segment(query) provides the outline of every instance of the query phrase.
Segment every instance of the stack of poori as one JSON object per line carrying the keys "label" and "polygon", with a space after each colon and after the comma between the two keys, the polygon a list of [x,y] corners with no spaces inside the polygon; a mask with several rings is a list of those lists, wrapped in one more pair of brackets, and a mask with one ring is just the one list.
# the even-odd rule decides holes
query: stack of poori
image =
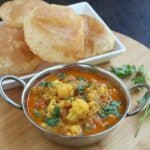
{"label": "stack of poori", "polygon": [[49,4],[41,0],[14,0],[12,1],[8,1],[1,5],[0,10],[0,16],[3,21],[0,25],[0,75],[6,74],[10,74],[21,75],[31,72],[41,63],[41,60],[46,61],[50,63],[55,62],[71,63],[81,59],[97,55],[104,53],[113,49],[115,38],[112,32],[108,29],[96,19],[90,16],[84,15],[77,15],[71,8],[61,5]]}

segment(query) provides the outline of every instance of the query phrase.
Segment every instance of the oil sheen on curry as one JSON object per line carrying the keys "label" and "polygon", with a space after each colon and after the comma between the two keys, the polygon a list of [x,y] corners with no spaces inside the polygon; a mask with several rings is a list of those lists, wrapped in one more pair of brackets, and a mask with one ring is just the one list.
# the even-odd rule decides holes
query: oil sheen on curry
{"label": "oil sheen on curry", "polygon": [[125,110],[126,105],[121,91],[106,79],[102,76],[96,73],[89,71],[79,70],[71,70],[67,69],[69,70],[64,70],[57,73],[51,74],[43,79],[34,86],[32,88],[29,94],[28,99],[28,111],[32,119],[39,125],[43,128],[61,135],[75,136],[80,135],[89,135],[101,132],[109,128],[118,122]]}

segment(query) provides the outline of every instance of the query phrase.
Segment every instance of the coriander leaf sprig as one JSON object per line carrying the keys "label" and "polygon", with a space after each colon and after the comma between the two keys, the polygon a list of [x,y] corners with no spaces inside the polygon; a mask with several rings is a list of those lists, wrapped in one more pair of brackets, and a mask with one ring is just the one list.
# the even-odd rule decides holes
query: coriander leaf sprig
{"label": "coriander leaf sprig", "polygon": [[111,72],[118,76],[118,77],[122,78],[122,79],[127,77],[136,71],[136,67],[133,65],[123,65],[120,67],[113,67],[112,65],[111,70]]}
{"label": "coriander leaf sprig", "polygon": [[132,82],[136,84],[141,83],[146,83],[146,74],[143,66],[139,66],[136,70],[136,75],[133,77]]}
{"label": "coriander leaf sprig", "polygon": [[[150,78],[148,74],[145,70],[143,65],[142,65],[138,67],[136,67],[132,65],[123,65],[120,67],[111,67],[111,72],[114,73],[114,74],[122,79],[123,79],[131,75],[134,75],[131,81],[135,84],[143,83],[147,83],[148,80],[150,80]],[[143,113],[142,113],[140,118],[139,119],[139,126],[136,131],[135,136],[135,138],[138,134],[140,130],[142,125],[145,121],[146,119],[150,117],[150,102],[146,107],[144,111],[143,109]],[[138,101],[139,106],[140,105],[143,105],[147,103],[149,101],[150,93],[148,92],[146,92],[143,98]]]}
{"label": "coriander leaf sprig", "polygon": [[[139,119],[139,125],[136,131],[135,136],[136,138],[141,128],[143,123],[144,123],[146,119],[150,117],[150,102],[146,107],[145,109],[141,115]],[[149,99],[150,95],[150,93],[148,92],[146,92],[142,99],[141,98],[138,102],[139,105],[143,105],[146,104]]]}
{"label": "coriander leaf sprig", "polygon": [[143,123],[144,123],[146,119],[150,117],[150,103],[145,109],[143,113],[139,119],[139,126],[136,131],[135,136],[136,138],[140,130]]}
{"label": "coriander leaf sprig", "polygon": [[115,74],[117,76],[122,79],[126,78],[132,75],[134,75],[131,81],[135,84],[144,83],[148,82],[146,81],[149,80],[148,74],[145,70],[143,65],[142,65],[138,67],[136,67],[133,65],[126,64],[128,65],[123,65],[120,67],[116,67],[112,66],[111,68],[111,72]]}

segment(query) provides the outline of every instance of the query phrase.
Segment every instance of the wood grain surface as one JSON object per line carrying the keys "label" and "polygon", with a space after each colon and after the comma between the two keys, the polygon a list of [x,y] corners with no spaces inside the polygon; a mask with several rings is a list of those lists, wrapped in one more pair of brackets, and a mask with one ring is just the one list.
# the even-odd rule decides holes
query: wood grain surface
{"label": "wood grain surface", "polygon": [[[137,138],[134,138],[134,134],[138,124],[138,119],[139,115],[133,116],[125,119],[120,126],[113,131],[107,136],[97,144],[84,148],[70,148],[55,144],[50,141],[43,135],[27,120],[22,111],[14,108],[0,99],[0,150],[67,150],[76,149],[80,150],[84,149],[89,150],[150,150],[150,119],[145,122],[139,135]],[[139,65],[143,64],[150,71],[150,51],[146,47],[135,41],[123,35],[116,33],[116,34],[125,45],[127,49],[125,53],[113,59],[111,62],[102,65],[100,66],[106,68],[111,65],[132,64]],[[16,101],[20,101],[21,88],[17,88],[8,91],[9,96]],[[137,95],[131,100],[135,102]]]}

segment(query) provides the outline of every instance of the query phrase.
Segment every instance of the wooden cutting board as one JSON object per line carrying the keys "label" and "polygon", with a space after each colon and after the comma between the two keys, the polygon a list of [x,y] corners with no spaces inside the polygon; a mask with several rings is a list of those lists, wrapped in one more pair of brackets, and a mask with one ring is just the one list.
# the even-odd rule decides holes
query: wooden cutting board
{"label": "wooden cutting board", "polygon": [[[126,118],[122,124],[97,144],[84,148],[70,148],[55,144],[50,141],[44,136],[34,127],[30,123],[25,117],[22,111],[14,108],[6,103],[0,99],[0,150],[63,150],[76,149],[80,150],[84,149],[89,150],[150,150],[150,119],[146,122],[145,122],[139,135],[137,138],[134,138],[134,134],[136,129],[138,125],[138,121],[139,115],[134,116]],[[127,52],[115,58],[110,62],[100,66],[106,68],[112,65],[131,64],[139,65],[144,64],[146,69],[150,70],[150,51],[144,46],[136,41],[121,34],[117,33],[116,34],[125,45],[127,49]],[[20,98],[21,88],[17,88],[8,91],[8,94],[15,100],[19,102]],[[135,101],[136,97],[131,100]]]}

